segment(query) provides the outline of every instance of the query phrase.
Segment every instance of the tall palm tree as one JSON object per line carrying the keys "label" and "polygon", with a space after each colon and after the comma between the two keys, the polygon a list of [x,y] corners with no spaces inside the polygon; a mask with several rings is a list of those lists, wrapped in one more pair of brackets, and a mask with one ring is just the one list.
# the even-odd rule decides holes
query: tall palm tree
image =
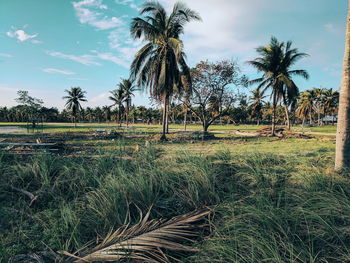
{"label": "tall palm tree", "polygon": [[119,87],[119,88],[110,92],[111,93],[111,97],[110,95],[109,98],[113,103],[110,107],[117,106],[118,112],[118,118],[119,126],[121,126],[121,124],[122,120],[121,115],[123,109],[124,97],[124,90]]}
{"label": "tall palm tree", "polygon": [[262,109],[265,102],[264,103],[264,98],[266,97],[261,90],[256,89],[252,91],[252,96],[249,97],[250,102],[250,106],[251,110],[253,116],[256,116],[257,120],[257,124],[258,126],[260,122],[260,118],[262,117]]}
{"label": "tall palm tree", "polygon": [[131,24],[131,35],[136,39],[141,38],[148,43],[137,52],[131,66],[131,77],[135,79],[138,86],[143,89],[150,89],[151,97],[163,103],[163,129],[161,139],[165,141],[167,114],[167,107],[171,97],[175,93],[180,92],[183,87],[182,76],[190,80],[190,71],[186,63],[183,44],[179,36],[184,33],[184,25],[192,20],[200,20],[200,16],[194,11],[188,8],[182,3],[176,3],[173,8],[171,14],[168,14],[162,5],[157,2],[150,1],[144,4],[140,11],[141,17],[134,18]]}
{"label": "tall palm tree", "polygon": [[86,102],[87,100],[85,96],[86,92],[87,91],[83,91],[80,87],[71,87],[71,89],[70,90],[66,90],[64,91],[68,94],[62,98],[67,100],[65,106],[67,109],[71,111],[74,121],[76,127],[76,118],[78,113],[82,108],[80,102]]}
{"label": "tall palm tree", "polygon": [[339,170],[350,167],[350,0],[349,0],[348,5],[348,14],[346,30],[346,36],[345,51],[343,65],[343,70],[341,86],[340,90],[339,107],[338,116],[337,131],[336,144],[336,148],[335,169]]}
{"label": "tall palm tree", "polygon": [[126,125],[128,128],[129,118],[129,113],[132,100],[132,98],[130,97],[134,96],[134,92],[137,91],[137,88],[135,87],[130,79],[122,79],[122,80],[119,84],[119,89],[122,89],[123,91],[124,100],[125,104],[125,111]]}
{"label": "tall palm tree", "polygon": [[267,89],[271,89],[272,104],[273,108],[272,125],[272,136],[275,136],[276,107],[278,102],[282,99],[285,106],[286,116],[288,124],[290,123],[289,118],[288,108],[295,100],[299,93],[298,87],[296,85],[293,80],[293,76],[300,76],[308,80],[309,74],[304,70],[292,70],[291,67],[299,60],[308,55],[304,53],[299,53],[298,49],[292,47],[292,41],[285,42],[280,42],[274,37],[272,37],[269,45],[258,47],[256,51],[260,56],[253,60],[247,62],[259,71],[263,73],[262,77],[250,81],[250,84],[259,84],[257,89],[265,93]]}

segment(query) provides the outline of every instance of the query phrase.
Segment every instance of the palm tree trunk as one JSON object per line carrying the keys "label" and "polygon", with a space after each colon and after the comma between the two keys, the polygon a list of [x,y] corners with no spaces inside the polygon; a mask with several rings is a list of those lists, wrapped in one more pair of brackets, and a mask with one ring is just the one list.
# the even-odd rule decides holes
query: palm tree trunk
{"label": "palm tree trunk", "polygon": [[336,148],[335,169],[339,170],[350,167],[350,0],[349,0],[348,5],[348,14],[346,32],[345,55],[344,53],[343,70],[342,79],[340,91],[338,117],[337,129],[336,144]]}
{"label": "palm tree trunk", "polygon": [[285,104],[284,106],[286,119],[287,127],[288,130],[292,129],[291,128],[291,123],[290,121],[288,108]]}
{"label": "palm tree trunk", "polygon": [[276,92],[272,91],[274,92],[273,97],[273,104],[272,102],[273,106],[272,104],[273,108],[272,121],[272,127],[271,136],[275,136],[275,127],[276,111]]}
{"label": "palm tree trunk", "polygon": [[170,108],[169,97],[167,100],[166,108],[167,106],[166,113],[166,134],[169,134],[169,114]]}
{"label": "palm tree trunk", "polygon": [[187,126],[187,108],[185,105],[184,118],[184,129],[186,132]]}
{"label": "palm tree trunk", "polygon": [[167,120],[167,104],[168,102],[167,95],[163,95],[163,108],[162,125],[162,135],[160,139],[161,140],[163,141],[166,140],[166,136],[167,122],[166,124]]}
{"label": "palm tree trunk", "polygon": [[129,119],[129,103],[127,100],[126,105],[126,127],[128,127]]}

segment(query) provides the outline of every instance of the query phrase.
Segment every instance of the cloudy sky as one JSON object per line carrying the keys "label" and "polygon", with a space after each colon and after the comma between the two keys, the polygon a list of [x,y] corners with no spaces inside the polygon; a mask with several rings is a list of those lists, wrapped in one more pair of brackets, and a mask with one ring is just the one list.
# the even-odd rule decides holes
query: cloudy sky
{"label": "cloudy sky", "polygon": [[[135,0],[0,0],[0,106],[11,106],[16,104],[14,100],[18,89],[27,90],[34,96],[44,100],[46,106],[64,107],[62,98],[65,89],[78,85],[87,91],[88,102],[84,106],[101,106],[111,104],[108,100],[108,92],[113,89],[121,78],[128,76],[128,69],[133,56],[142,44],[131,39],[129,33],[130,20],[138,14],[138,9],[144,1]],[[183,37],[189,65],[193,66],[201,60],[238,59],[244,73],[251,77],[257,76],[255,71],[243,62],[255,57],[255,48],[268,43],[271,36],[275,36],[281,41],[291,40],[300,51],[308,53],[309,57],[298,63],[296,67],[308,70],[311,76],[309,80],[296,80],[301,90],[321,86],[338,89],[340,84],[347,6],[347,0],[185,0],[187,5],[200,13],[203,21],[191,23],[187,26]],[[137,94],[134,100],[135,105],[148,105],[148,94]],[[175,0],[159,0],[168,10],[174,4]]]}

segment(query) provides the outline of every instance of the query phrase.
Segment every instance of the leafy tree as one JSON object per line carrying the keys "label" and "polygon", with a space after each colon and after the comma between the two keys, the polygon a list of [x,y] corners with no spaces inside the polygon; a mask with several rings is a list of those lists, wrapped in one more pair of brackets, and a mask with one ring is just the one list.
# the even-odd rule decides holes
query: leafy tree
{"label": "leafy tree", "polygon": [[293,80],[293,76],[300,76],[306,79],[310,78],[306,70],[292,70],[291,67],[299,60],[307,56],[305,53],[299,53],[298,49],[294,48],[292,50],[292,41],[285,42],[280,42],[274,37],[272,37],[269,45],[258,47],[256,51],[260,56],[251,61],[247,62],[258,70],[258,71],[263,73],[262,77],[250,81],[250,84],[259,84],[257,89],[265,93],[267,89],[271,89],[272,104],[273,108],[272,123],[272,136],[275,136],[276,106],[281,99],[285,107],[286,116],[289,129],[290,123],[289,119],[288,106],[295,102],[299,94],[299,90]]}
{"label": "leafy tree", "polygon": [[68,110],[71,111],[74,121],[76,127],[76,120],[78,112],[82,109],[80,102],[86,102],[87,100],[85,96],[86,92],[87,91],[83,91],[80,87],[73,87],[69,90],[65,90],[65,92],[68,94],[62,98],[67,100],[65,105]]}
{"label": "leafy tree", "polygon": [[[37,126],[36,125],[36,120],[38,117],[41,106],[42,108],[43,101],[34,97],[30,96],[28,91],[23,90],[19,90],[17,93],[18,97],[14,100],[19,104],[18,110],[21,111],[21,116],[26,116],[27,122],[29,118],[30,119],[31,119],[33,127]],[[23,117],[22,120],[23,122]]]}
{"label": "leafy tree", "polygon": [[190,103],[187,101],[187,107],[198,117],[202,124],[204,133],[208,131],[208,127],[215,121],[228,112],[228,111],[235,101],[235,96],[232,87],[235,86],[239,86],[244,84],[246,79],[244,76],[240,76],[240,71],[237,63],[230,61],[222,61],[215,63],[211,63],[207,61],[202,61],[196,65],[196,67],[191,70],[192,84],[192,94],[190,98]]}
{"label": "leafy tree", "polygon": [[190,80],[190,72],[185,60],[185,56],[183,48],[183,44],[179,37],[184,33],[184,25],[193,20],[200,20],[200,16],[194,11],[188,8],[182,3],[176,3],[173,8],[172,12],[168,14],[162,5],[157,2],[152,1],[144,4],[140,11],[141,17],[134,18],[131,24],[131,35],[136,39],[142,39],[149,42],[137,52],[131,66],[131,77],[136,80],[137,85],[143,89],[150,89],[151,96],[155,99],[163,102],[163,129],[161,139],[165,141],[166,135],[167,107],[172,95],[181,91],[184,87],[182,79],[183,76]]}

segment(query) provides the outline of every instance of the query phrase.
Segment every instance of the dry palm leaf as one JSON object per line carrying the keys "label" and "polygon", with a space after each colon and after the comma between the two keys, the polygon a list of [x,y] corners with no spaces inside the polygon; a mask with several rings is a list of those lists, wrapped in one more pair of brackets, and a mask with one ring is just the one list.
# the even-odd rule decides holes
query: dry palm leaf
{"label": "dry palm leaf", "polygon": [[30,192],[29,192],[25,190],[21,189],[11,186],[12,189],[16,191],[20,192],[30,198],[30,201],[29,205],[30,207],[33,203],[33,202],[37,200],[38,196],[36,196]]}
{"label": "dry palm leaf", "polygon": [[70,257],[66,262],[82,263],[89,262],[104,262],[121,260],[126,259],[132,260],[138,262],[169,262],[169,256],[165,255],[163,250],[180,251],[196,251],[193,248],[179,243],[181,241],[193,241],[193,237],[197,235],[194,230],[200,226],[194,224],[202,219],[212,211],[208,207],[200,210],[193,212],[167,220],[161,219],[148,221],[150,210],[137,224],[132,226],[126,225],[109,234],[99,245],[92,249],[83,251],[79,251],[73,254],[64,251],[58,252]]}

